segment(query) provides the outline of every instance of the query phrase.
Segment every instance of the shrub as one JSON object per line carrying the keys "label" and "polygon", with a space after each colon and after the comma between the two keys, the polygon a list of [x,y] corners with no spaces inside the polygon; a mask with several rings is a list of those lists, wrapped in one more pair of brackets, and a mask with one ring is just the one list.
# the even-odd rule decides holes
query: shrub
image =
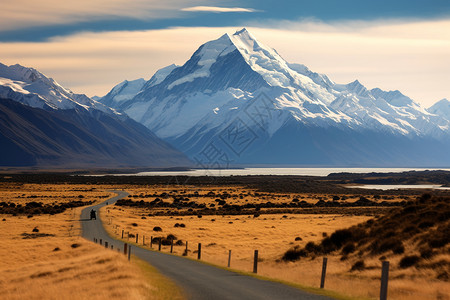
{"label": "shrub", "polygon": [[133,223],[131,224],[133,227],[137,227],[139,225],[137,223]]}
{"label": "shrub", "polygon": [[305,257],[307,256],[307,252],[303,249],[301,249],[294,247],[294,248],[287,250],[284,254],[282,258],[282,260],[287,261],[296,261],[300,259],[300,257]]}
{"label": "shrub", "polygon": [[296,236],[295,241],[302,241],[302,238],[301,237],[297,237]]}
{"label": "shrub", "polygon": [[155,226],[153,229],[153,231],[158,232],[158,231],[162,231],[162,228],[158,226]]}
{"label": "shrub", "polygon": [[360,261],[355,262],[352,266],[350,270],[351,271],[360,271],[365,269],[365,262],[362,260],[358,260]]}
{"label": "shrub", "polygon": [[399,263],[399,267],[403,269],[406,268],[408,268],[417,264],[417,263],[420,259],[420,257],[416,255],[412,255],[410,256],[405,256],[401,259]]}
{"label": "shrub", "polygon": [[172,234],[168,234],[170,235],[167,235],[167,239],[170,240],[177,240],[177,237]]}
{"label": "shrub", "polygon": [[342,250],[342,254],[347,255],[354,252],[356,249],[355,245],[353,245],[355,244],[351,242],[349,243],[348,243],[344,246]]}

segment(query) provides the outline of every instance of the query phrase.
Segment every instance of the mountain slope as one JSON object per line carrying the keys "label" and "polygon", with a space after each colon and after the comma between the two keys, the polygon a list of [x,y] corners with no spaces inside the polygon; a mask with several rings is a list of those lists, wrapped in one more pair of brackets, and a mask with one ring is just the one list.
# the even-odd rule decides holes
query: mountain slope
{"label": "mountain slope", "polygon": [[[423,165],[450,164],[450,157],[441,154],[441,149],[450,150],[450,120],[432,113],[398,91],[367,90],[358,80],[346,85],[333,83],[326,75],[315,73],[303,65],[288,63],[274,50],[257,41],[245,28],[232,35],[225,34],[218,39],[203,44],[183,66],[174,68],[160,83],[146,84],[132,99],[115,104],[111,107],[124,111],[132,118],[150,128],[158,135],[195,159],[213,144],[218,156],[230,156],[233,163],[248,163],[267,164],[271,163],[333,165]],[[99,101],[106,103],[106,98]]]}
{"label": "mountain slope", "polygon": [[0,166],[33,166],[50,168],[117,167],[161,167],[188,166],[192,164],[185,156],[157,137],[148,129],[135,121],[83,95],[74,94],[35,70],[16,65],[9,67],[1,65],[0,70],[0,141],[2,146],[0,150]]}
{"label": "mountain slope", "polygon": [[437,102],[432,106],[428,109],[431,113],[438,115],[448,120],[450,120],[450,101],[446,99],[443,99]]}

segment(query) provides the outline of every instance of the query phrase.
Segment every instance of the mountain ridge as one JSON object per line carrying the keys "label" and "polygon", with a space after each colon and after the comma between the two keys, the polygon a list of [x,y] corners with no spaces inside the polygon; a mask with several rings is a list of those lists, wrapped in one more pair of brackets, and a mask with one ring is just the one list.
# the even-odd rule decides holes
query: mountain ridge
{"label": "mountain ridge", "polygon": [[133,167],[188,167],[193,164],[182,154],[156,136],[147,128],[127,116],[112,109],[83,95],[75,94],[59,85],[57,82],[34,69],[16,65],[8,67],[0,64],[0,139],[2,146],[0,150],[0,166],[50,168],[89,168],[106,167],[110,168]]}
{"label": "mountain ridge", "polygon": [[[132,99],[116,104],[113,108],[123,111],[139,122],[152,129],[156,134],[193,158],[193,148],[198,153],[216,139],[238,118],[250,131],[257,132],[261,127],[248,113],[248,106],[260,98],[268,99],[251,109],[267,109],[278,114],[263,124],[264,138],[257,149],[247,148],[248,153],[254,153],[271,144],[271,138],[288,123],[310,132],[307,138],[298,131],[306,143],[324,147],[346,148],[342,143],[359,144],[355,137],[368,136],[385,136],[387,141],[399,138],[404,141],[403,145],[386,145],[398,157],[390,159],[392,164],[406,164],[412,161],[406,157],[418,157],[410,147],[421,149],[420,140],[435,147],[448,147],[450,139],[450,121],[440,115],[432,113],[398,91],[384,91],[378,88],[369,90],[357,80],[347,84],[336,84],[325,75],[313,72],[303,65],[288,63],[274,50],[257,41],[245,28],[232,35],[225,34],[200,46],[185,64],[175,68],[158,83],[142,88]],[[331,129],[348,138],[332,145],[314,136],[313,132],[322,132]],[[384,152],[379,146],[372,149],[359,145],[362,153],[369,158],[369,163],[376,164],[379,157],[375,151]],[[440,159],[447,164],[450,159],[437,155],[438,149],[432,149],[437,153],[434,158],[424,150],[420,152],[434,165]],[[280,160],[275,156],[283,154],[278,151],[261,156],[259,163],[269,163]],[[281,134],[285,139],[279,142],[279,147],[297,143],[285,133]],[[344,159],[349,164],[364,165],[368,160],[353,161],[350,155]],[[239,154],[236,160],[244,164],[250,161]],[[323,161],[329,161],[334,153],[323,155]],[[300,162],[290,155],[292,164]],[[305,154],[300,150],[296,150],[298,155]]]}

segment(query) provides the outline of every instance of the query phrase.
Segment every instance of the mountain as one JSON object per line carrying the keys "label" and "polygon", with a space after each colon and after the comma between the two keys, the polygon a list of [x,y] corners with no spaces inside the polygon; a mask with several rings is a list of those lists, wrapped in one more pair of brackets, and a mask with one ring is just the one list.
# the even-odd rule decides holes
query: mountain
{"label": "mountain", "polygon": [[7,66],[0,64],[0,144],[0,166],[30,166],[50,168],[71,168],[104,167],[114,168],[127,167],[163,167],[188,166],[192,163],[181,153],[157,137],[146,127],[106,106],[83,95],[75,94],[61,86],[55,81],[32,68],[27,68],[19,65]]}
{"label": "mountain", "polygon": [[236,164],[276,164],[362,166],[431,166],[450,165],[450,157],[446,154],[450,149],[450,120],[429,111],[398,91],[369,90],[357,80],[348,84],[336,84],[325,75],[313,72],[303,65],[288,63],[273,49],[260,43],[245,28],[232,35],[225,34],[218,39],[203,44],[183,66],[173,68],[156,82],[147,82],[132,98],[127,94],[128,100],[111,102],[106,97],[98,100],[126,113],[132,118],[150,128],[159,136],[187,154],[201,166],[209,167]]}
{"label": "mountain", "polygon": [[441,100],[437,102],[428,109],[431,113],[438,115],[448,120],[450,120],[450,101],[444,98],[444,99]]}

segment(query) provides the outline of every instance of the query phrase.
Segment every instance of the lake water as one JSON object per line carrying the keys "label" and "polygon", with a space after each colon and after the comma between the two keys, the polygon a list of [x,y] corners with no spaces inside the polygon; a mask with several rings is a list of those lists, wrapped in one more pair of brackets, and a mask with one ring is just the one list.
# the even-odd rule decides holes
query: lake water
{"label": "lake water", "polygon": [[185,171],[166,171],[144,172],[133,174],[112,174],[115,175],[126,175],[149,176],[228,176],[264,175],[290,175],[313,176],[326,176],[332,173],[339,173],[343,172],[356,173],[368,173],[375,172],[379,173],[412,171],[437,170],[441,170],[450,171],[450,169],[437,169],[415,168],[245,168],[243,169],[200,169]]}
{"label": "lake water", "polygon": [[373,184],[375,185],[363,185],[345,186],[348,188],[354,188],[371,189],[386,190],[407,189],[431,189],[446,190],[450,190],[450,187],[443,187],[440,185],[379,185]]}

